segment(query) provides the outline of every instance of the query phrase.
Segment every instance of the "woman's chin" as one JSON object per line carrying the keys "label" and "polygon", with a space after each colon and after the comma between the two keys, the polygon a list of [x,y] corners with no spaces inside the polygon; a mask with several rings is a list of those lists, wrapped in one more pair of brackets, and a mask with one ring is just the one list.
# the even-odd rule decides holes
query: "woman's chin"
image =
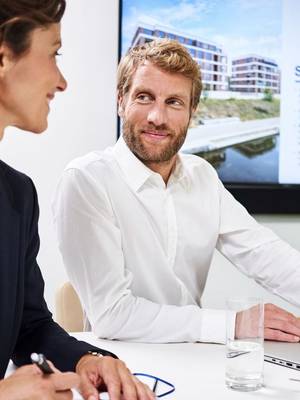
{"label": "woman's chin", "polygon": [[40,134],[44,132],[47,129],[48,125],[47,121],[45,122],[40,124],[32,125],[17,125],[17,129],[18,128],[22,130],[36,134]]}
{"label": "woman's chin", "polygon": [[48,125],[47,124],[42,127],[37,128],[33,130],[32,129],[32,133],[37,134],[41,134],[47,129]]}

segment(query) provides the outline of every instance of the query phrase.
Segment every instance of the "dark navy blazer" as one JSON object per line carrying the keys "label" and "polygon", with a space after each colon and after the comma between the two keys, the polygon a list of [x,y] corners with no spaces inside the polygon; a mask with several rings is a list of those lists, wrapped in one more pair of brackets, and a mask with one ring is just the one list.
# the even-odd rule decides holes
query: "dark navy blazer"
{"label": "dark navy blazer", "polygon": [[36,258],[39,248],[38,222],[39,210],[36,191],[30,178],[0,161],[0,379],[3,377],[10,358],[19,366],[30,362],[30,354],[34,352],[43,353],[62,371],[73,370],[81,356],[91,350],[116,357],[111,353],[101,350],[72,338],[58,325],[54,322],[45,302],[44,297],[44,282]]}

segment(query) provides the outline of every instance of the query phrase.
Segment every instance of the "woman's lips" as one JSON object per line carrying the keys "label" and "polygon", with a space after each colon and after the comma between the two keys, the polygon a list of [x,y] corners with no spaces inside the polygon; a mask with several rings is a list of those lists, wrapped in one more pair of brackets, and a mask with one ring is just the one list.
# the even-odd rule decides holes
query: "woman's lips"
{"label": "woman's lips", "polygon": [[47,99],[48,105],[50,102],[50,101],[54,99],[54,94],[47,94]]}

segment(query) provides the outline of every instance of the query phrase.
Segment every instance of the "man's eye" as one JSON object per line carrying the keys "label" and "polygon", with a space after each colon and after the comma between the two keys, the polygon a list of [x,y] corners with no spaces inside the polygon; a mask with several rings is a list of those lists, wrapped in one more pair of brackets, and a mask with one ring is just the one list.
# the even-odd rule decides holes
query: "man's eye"
{"label": "man's eye", "polygon": [[183,104],[180,100],[176,99],[169,99],[168,102],[168,104],[178,107],[183,105]]}
{"label": "man's eye", "polygon": [[152,98],[150,95],[146,94],[140,94],[137,96],[137,100],[141,102],[149,102],[153,99]]}

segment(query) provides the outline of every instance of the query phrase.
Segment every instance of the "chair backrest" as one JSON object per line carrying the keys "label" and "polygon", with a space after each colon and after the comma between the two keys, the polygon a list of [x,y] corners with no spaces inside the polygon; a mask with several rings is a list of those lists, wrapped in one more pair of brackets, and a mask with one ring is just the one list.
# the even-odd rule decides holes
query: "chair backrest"
{"label": "chair backrest", "polygon": [[84,330],[84,316],[82,307],[78,296],[76,292],[70,282],[66,282],[57,290],[55,300],[55,316],[56,322],[68,332],[80,332]]}

